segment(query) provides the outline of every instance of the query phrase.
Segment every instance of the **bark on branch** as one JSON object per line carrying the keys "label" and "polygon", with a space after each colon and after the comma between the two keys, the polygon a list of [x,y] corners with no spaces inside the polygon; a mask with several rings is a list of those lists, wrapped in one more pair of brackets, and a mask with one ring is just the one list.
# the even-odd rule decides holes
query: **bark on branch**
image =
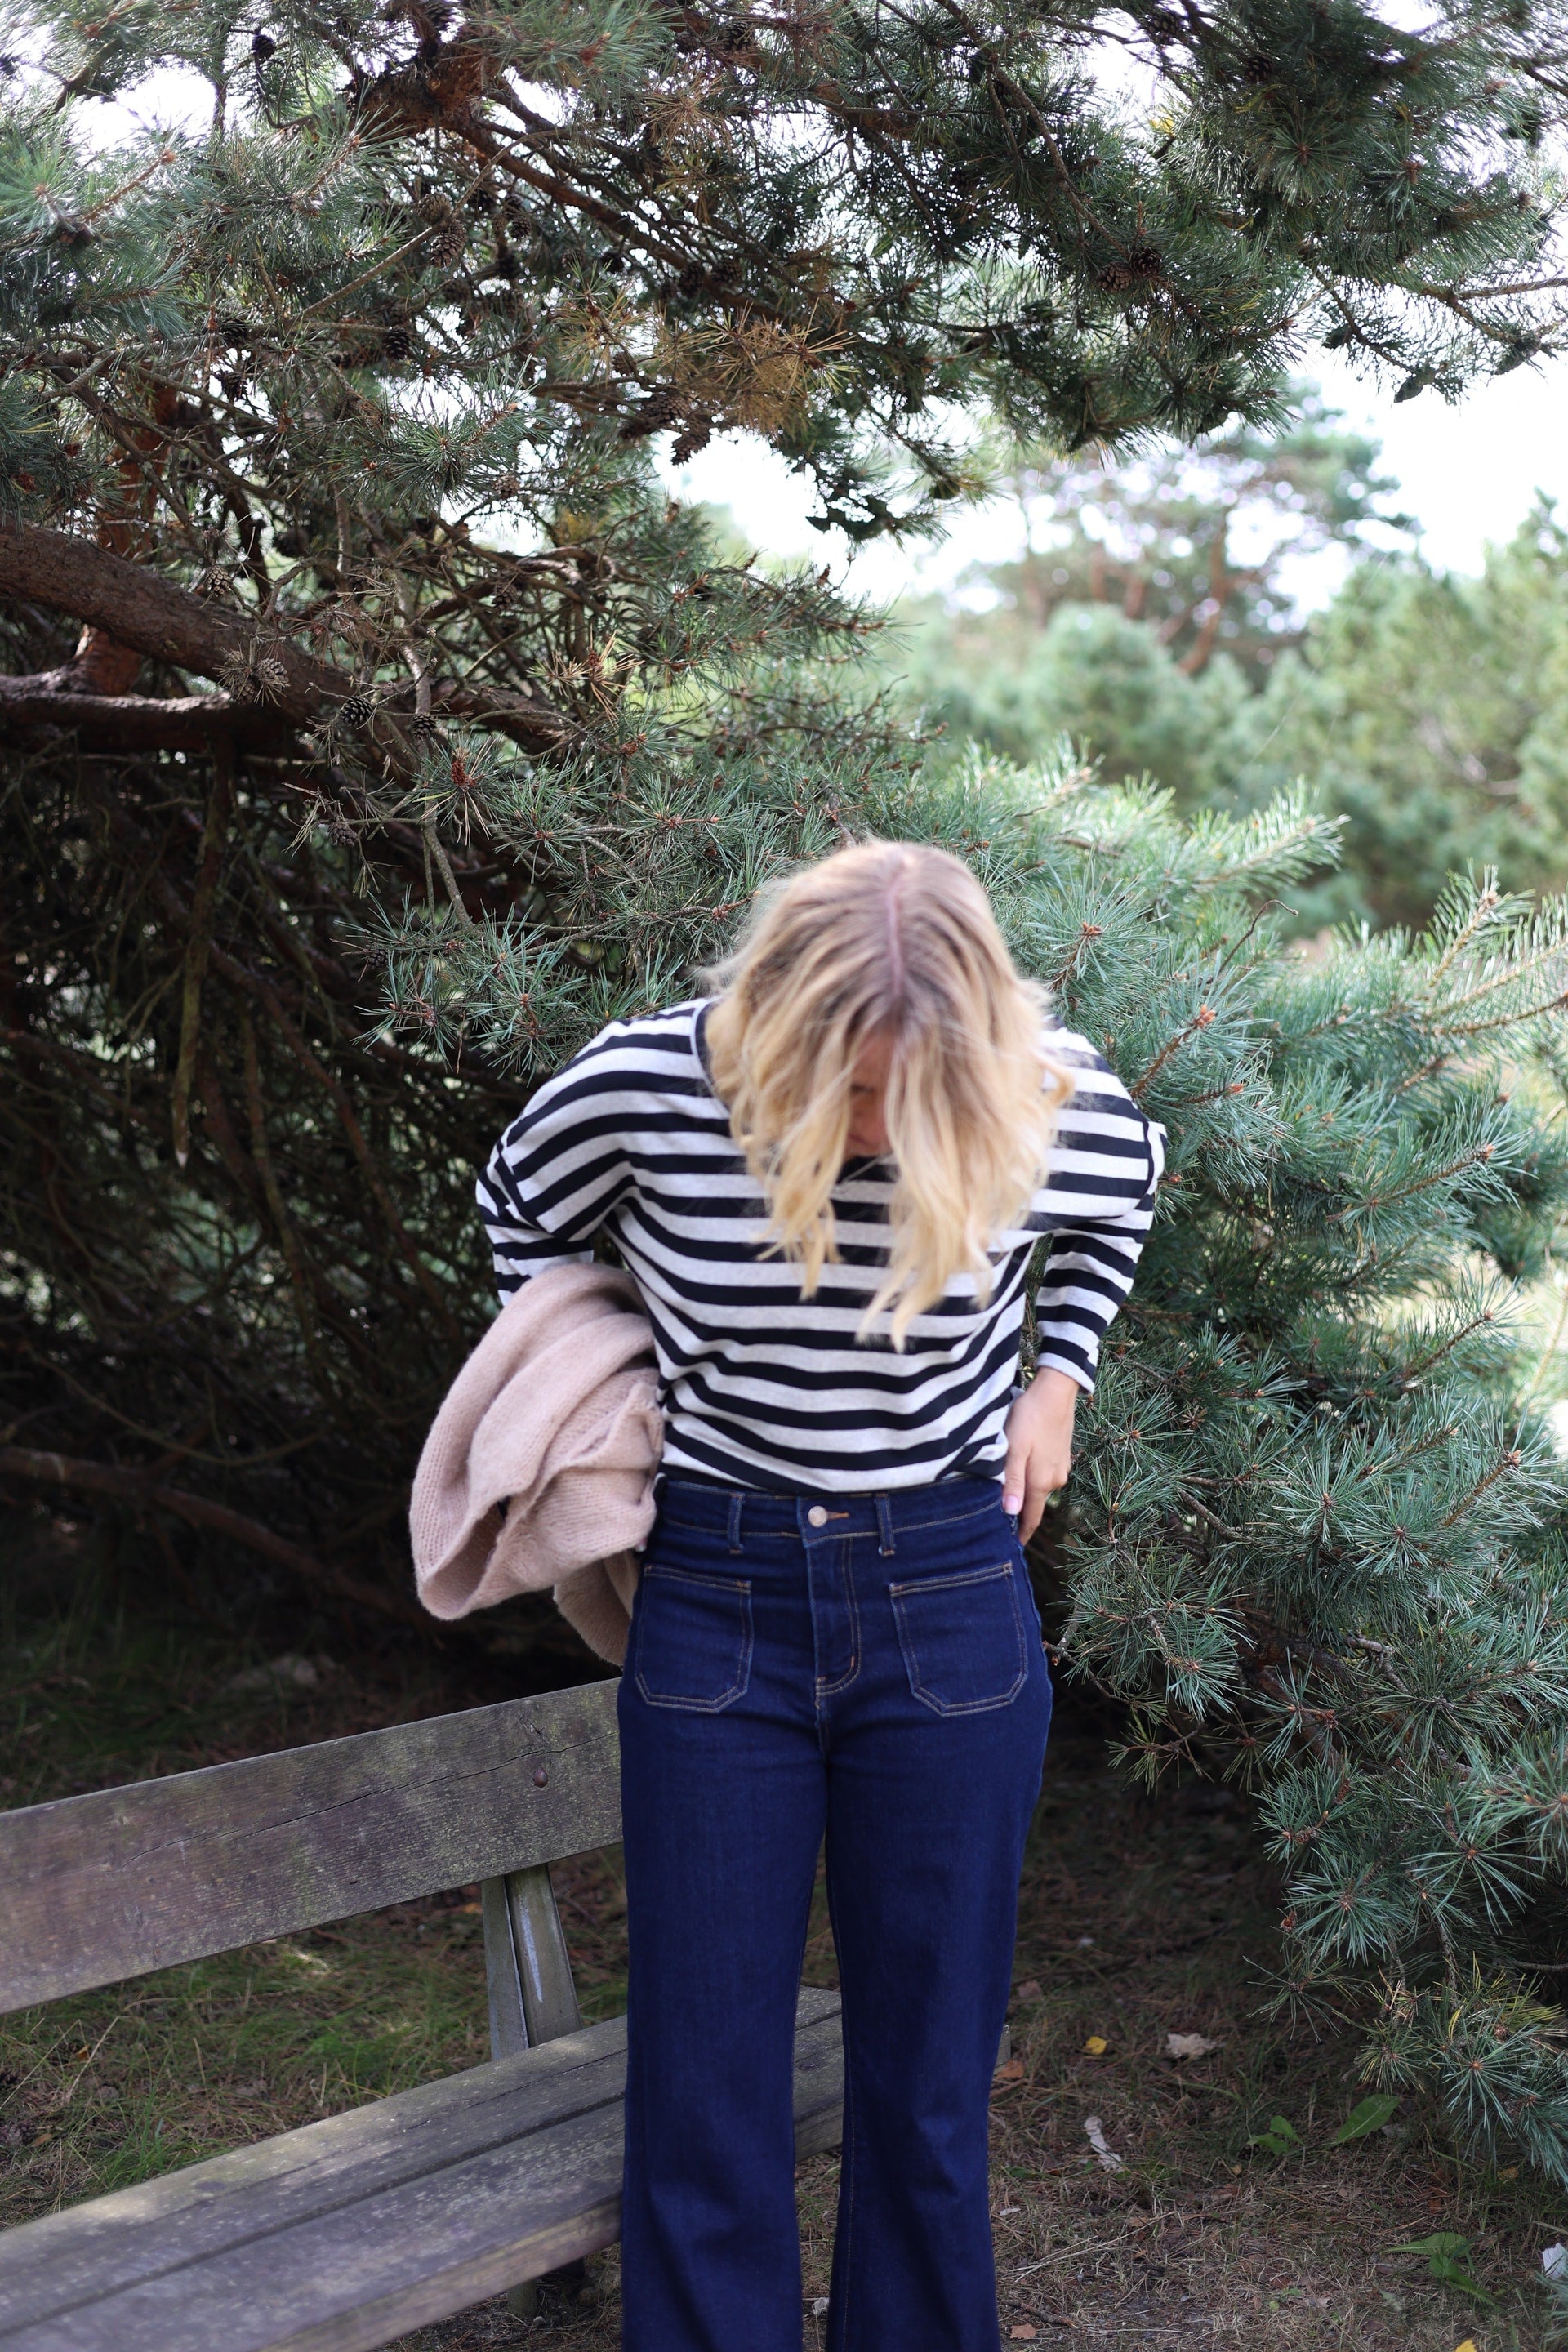
{"label": "bark on branch", "polygon": [[258,705],[270,716],[302,725],[320,719],[353,691],[352,681],[303,652],[269,623],[199,598],[149,568],[84,539],[24,523],[0,528],[0,596],[24,599],[90,625],[145,656],[220,681],[235,669],[250,670],[262,656],[278,666]]}
{"label": "bark on branch", "polygon": [[107,1496],[148,1508],[162,1510],[228,1537],[331,1593],[402,1622],[426,1624],[424,1615],[412,1601],[342,1572],[245,1515],[187,1491],[160,1484],[133,1470],[50,1452],[6,1445],[0,1447],[0,1475]]}
{"label": "bark on branch", "polygon": [[[269,620],[202,600],[146,566],[83,538],[25,524],[0,526],[0,599],[20,599],[80,621],[138,654],[219,682],[241,677],[256,681],[253,700],[237,694],[170,700],[130,695],[102,698],[72,691],[62,671],[0,680],[0,727],[78,726],[107,748],[205,749],[219,730],[237,742],[286,746],[298,730],[323,720],[354,688],[353,680],[305,653]],[[528,698],[483,688],[444,689],[436,687],[431,708],[437,718],[490,727],[533,751],[558,745],[572,730],[559,711]],[[371,736],[399,762],[395,709],[389,709]]]}
{"label": "bark on branch", "polygon": [[85,750],[114,752],[166,750],[208,752],[218,737],[231,741],[237,749],[285,750],[297,739],[294,725],[262,706],[237,705],[228,694],[163,698],[131,694],[103,696],[62,686],[69,672],[0,677],[0,740],[47,729],[73,733]]}

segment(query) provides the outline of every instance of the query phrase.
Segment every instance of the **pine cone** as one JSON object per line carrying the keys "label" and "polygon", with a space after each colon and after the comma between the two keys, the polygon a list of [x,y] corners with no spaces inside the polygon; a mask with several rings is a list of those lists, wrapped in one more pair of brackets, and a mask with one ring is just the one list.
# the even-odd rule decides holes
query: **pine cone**
{"label": "pine cone", "polygon": [[672,445],[671,457],[674,464],[682,465],[707,447],[712,437],[712,426],[707,420],[699,418],[689,421]]}
{"label": "pine cone", "polygon": [[1107,291],[1117,292],[1128,291],[1139,285],[1160,280],[1163,277],[1163,258],[1158,250],[1149,246],[1133,246],[1127,253],[1123,261],[1108,266],[1100,274],[1100,283]]}
{"label": "pine cone", "polygon": [[681,422],[683,412],[679,396],[669,387],[662,387],[652,393],[623,422],[619,429],[619,438],[628,441],[648,436],[668,426]]}
{"label": "pine cone", "polygon": [[448,267],[461,257],[468,243],[468,228],[460,216],[451,213],[446,220],[432,229],[426,242],[426,252],[432,262],[440,267]]}
{"label": "pine cone", "polygon": [[373,717],[375,706],[371,695],[360,692],[348,696],[340,706],[340,719],[343,725],[357,730],[364,728]]}
{"label": "pine cone", "polygon": [[419,218],[430,227],[439,226],[451,219],[454,208],[449,199],[437,190],[430,189],[420,194],[415,207]]}
{"label": "pine cone", "polygon": [[438,732],[438,725],[437,719],[429,714],[416,714],[406,719],[407,731],[414,737],[424,739],[435,738]]}
{"label": "pine cone", "polygon": [[237,704],[252,705],[273,700],[288,683],[288,672],[283,663],[274,655],[256,652],[248,657],[237,653],[229,656],[221,666],[220,681]]}
{"label": "pine cone", "polygon": [[278,45],[275,39],[263,31],[258,30],[252,34],[250,46],[252,58],[258,65],[266,63],[276,52]]}
{"label": "pine cone", "polygon": [[384,330],[382,339],[383,357],[395,362],[402,362],[409,357],[414,348],[414,338],[407,326],[393,325]]}

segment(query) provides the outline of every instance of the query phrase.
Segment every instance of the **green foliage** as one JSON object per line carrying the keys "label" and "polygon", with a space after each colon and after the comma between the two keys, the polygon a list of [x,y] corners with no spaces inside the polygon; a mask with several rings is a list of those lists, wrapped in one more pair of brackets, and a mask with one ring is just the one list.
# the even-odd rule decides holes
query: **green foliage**
{"label": "green foliage", "polygon": [[1310,387],[1296,387],[1289,422],[1266,434],[1238,425],[1189,451],[1167,446],[1109,467],[1099,458],[1019,462],[1009,478],[1031,541],[1020,561],[973,566],[958,584],[958,597],[981,600],[973,611],[921,603],[905,608],[879,656],[902,701],[953,742],[972,741],[1026,763],[1063,734],[1086,749],[1111,781],[1153,775],[1186,807],[1233,801],[1264,752],[1272,790],[1293,781],[1274,743],[1278,715],[1261,719],[1256,700],[1281,654],[1302,637],[1286,567],[1334,544],[1363,551],[1368,527],[1405,528],[1384,505],[1394,485],[1377,472],[1377,445],[1338,429],[1339,419]]}
{"label": "green foliage", "polygon": [[[1556,346],[1557,283],[1545,261],[1558,197],[1535,152],[1552,127],[1561,27],[1543,5],[1436,11],[1430,30],[1401,30],[1352,0],[1243,0],[1213,18],[1135,0],[1127,25],[1153,83],[1142,110],[1101,62],[1100,21],[1073,0],[973,16],[955,0],[871,15],[842,0],[812,11],[673,17],[613,0],[572,8],[527,0],[474,10],[279,0],[261,26],[213,5],[84,16],[74,0],[12,0],[16,38],[0,145],[0,341],[47,421],[54,458],[36,464],[24,431],[0,436],[0,476],[15,506],[53,514],[68,460],[84,496],[114,479],[142,368],[180,384],[182,450],[223,440],[247,500],[274,508],[290,476],[354,491],[355,506],[488,509],[514,472],[580,473],[584,443],[673,430],[687,449],[730,425],[763,430],[816,481],[824,515],[857,536],[932,518],[974,478],[952,408],[987,404],[1010,429],[1073,449],[1160,429],[1185,437],[1273,415],[1303,333],[1353,350],[1409,388],[1457,386]],[[89,107],[176,61],[212,83],[213,127],[107,152],[90,142]],[[193,561],[218,509],[185,516]]]}
{"label": "green foliage", "polygon": [[1330,910],[1387,922],[1424,921],[1450,871],[1497,862],[1518,888],[1553,891],[1568,875],[1568,539],[1548,502],[1541,504],[1508,544],[1489,549],[1479,577],[1434,573],[1416,562],[1361,565],[1310,629],[1299,654],[1285,658],[1238,736],[1234,777],[1244,794],[1266,795],[1284,776],[1310,775],[1326,806],[1345,817],[1346,873],[1355,890],[1329,899]]}
{"label": "green foliage", "polygon": [[1025,457],[1010,465],[1005,481],[1027,527],[1028,545],[1019,561],[974,567],[959,584],[1001,599],[1001,607],[974,632],[980,645],[1022,650],[1065,604],[1113,605],[1129,622],[1144,622],[1186,677],[1199,676],[1217,651],[1229,655],[1254,688],[1264,681],[1278,653],[1300,639],[1300,625],[1286,568],[1338,545],[1358,553],[1411,528],[1407,518],[1386,508],[1398,485],[1378,471],[1379,445],[1349,430],[1311,385],[1292,386],[1287,419],[1268,432],[1237,425],[1191,448],[1159,444],[1108,467],[1101,453],[1074,458]]}
{"label": "green foliage", "polygon": [[1469,2269],[1470,2242],[1467,2237],[1448,2231],[1390,2249],[1394,2253],[1426,2257],[1429,2275],[1483,2306],[1495,2307],[1496,2299],[1476,2281]]}
{"label": "green foliage", "polygon": [[959,748],[971,742],[1026,764],[1064,735],[1097,761],[1110,782],[1155,776],[1188,809],[1223,803],[1230,792],[1250,702],[1245,681],[1228,655],[1221,655],[1194,677],[1184,672],[1153,627],[1105,603],[1068,603],[1058,604],[1042,630],[1023,632],[942,613],[924,615],[911,639],[901,629],[883,657],[926,727]]}
{"label": "green foliage", "polygon": [[1357,2103],[1342,2128],[1331,2136],[1330,2146],[1349,2145],[1387,2126],[1401,2103],[1396,2096],[1389,2094],[1373,2094]]}
{"label": "green foliage", "polygon": [[[1331,2136],[1327,2143],[1330,2147],[1352,2144],[1382,2129],[1397,2111],[1400,2104],[1397,2096],[1386,2094],[1373,2094],[1357,2103],[1343,2126]],[[1309,2139],[1283,2115],[1274,2115],[1263,2130],[1248,2137],[1246,2146],[1275,2158],[1306,2153]],[[1396,2251],[1425,2251],[1406,2248]]]}
{"label": "green foliage", "polygon": [[1312,965],[1287,961],[1247,906],[1251,891],[1282,886],[1320,846],[1302,830],[1268,850],[1216,820],[1184,835],[1147,794],[1079,808],[1070,824],[1080,867],[1032,956],[1173,1132],[1171,1211],[1151,1243],[1127,1336],[1107,1365],[1088,1428],[1073,1517],[1060,1541],[1075,1595],[1068,1653],[1135,1708],[1127,1760],[1152,1778],[1182,1765],[1232,1773],[1257,1789],[1288,1884],[1286,2003],[1334,2006],[1352,1980],[1383,1982],[1368,2062],[1391,2084],[1435,2082],[1470,2146],[1520,2145],[1542,2161],[1567,2121],[1555,2021],[1506,1987],[1499,1965],[1555,1955],[1567,1923],[1556,1841],[1568,1666],[1558,1522],[1563,1488],[1546,1430],[1510,1399],[1507,1290],[1551,1243],[1568,1171],[1547,1077],[1521,1088],[1510,1073],[1551,1041],[1568,972],[1564,920],[1479,887],[1454,888],[1429,936],[1345,939]]}
{"label": "green foliage", "polygon": [[[1175,559],[1149,558],[1151,618],[1128,614],[1126,602],[1071,600],[1115,579],[1084,565],[1076,543],[983,574],[1013,601],[973,615],[916,610],[882,659],[904,698],[958,745],[969,740],[1026,761],[1066,733],[1112,781],[1151,774],[1174,792],[1179,806],[1255,807],[1305,777],[1324,812],[1343,820],[1342,867],[1292,891],[1300,930],[1346,920],[1419,925],[1430,918],[1450,874],[1496,865],[1518,888],[1551,894],[1568,878],[1568,535],[1543,500],[1508,544],[1489,549],[1479,577],[1436,573],[1412,557],[1362,556],[1326,608],[1295,631],[1266,568],[1256,620],[1245,598],[1226,606],[1238,657],[1222,652],[1198,664],[1175,650],[1194,612]],[[1222,484],[1181,540],[1194,549],[1226,525],[1227,494]],[[1114,512],[1132,499],[1121,473],[1106,476],[1102,500]],[[1065,580],[1058,603],[1037,583],[1058,552]]]}

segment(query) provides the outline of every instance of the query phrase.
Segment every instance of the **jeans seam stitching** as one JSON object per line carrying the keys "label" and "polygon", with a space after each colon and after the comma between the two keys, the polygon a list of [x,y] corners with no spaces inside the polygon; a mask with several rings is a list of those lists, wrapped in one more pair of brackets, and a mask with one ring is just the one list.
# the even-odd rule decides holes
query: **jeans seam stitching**
{"label": "jeans seam stitching", "polygon": [[818,1678],[816,1686],[818,1699],[837,1696],[858,1677],[861,1664],[860,1626],[858,1606],[852,1576],[846,1576],[851,1627],[851,1647],[850,1663],[844,1675],[829,1684]]}
{"label": "jeans seam stitching", "polygon": [[1016,1572],[1013,1562],[1004,1562],[987,1569],[966,1571],[955,1571],[940,1577],[891,1580],[887,1588],[895,1600],[913,1591],[928,1591],[954,1589],[1005,1578],[1010,1582]]}
{"label": "jeans seam stitching", "polygon": [[1000,1696],[964,1702],[945,1702],[917,1679],[918,1666],[907,1637],[901,1598],[911,1591],[940,1589],[938,1580],[926,1584],[889,1586],[908,1682],[914,1699],[942,1718],[999,1710],[1014,1703],[1028,1681],[1028,1659],[1016,1590],[1016,1572],[1010,1568],[939,1580],[948,1588],[1005,1576],[1019,1653],[1019,1670],[1010,1687]]}
{"label": "jeans seam stitching", "polygon": [[[988,1503],[939,1517],[895,1523],[895,1534],[910,1534],[963,1524],[967,1520],[990,1517],[997,1506]],[[726,1536],[727,1519],[710,1521],[690,1520],[664,1510],[660,1515],[663,1525],[684,1529],[693,1534]],[[783,1525],[776,1528],[764,1528],[748,1532],[747,1543],[773,1540],[803,1541],[797,1531]],[[875,1524],[836,1539],[857,1541],[871,1536],[879,1538],[879,1530]]]}
{"label": "jeans seam stitching", "polygon": [[689,1583],[720,1583],[738,1592],[742,1603],[742,1640],[734,1682],[714,1700],[656,1695],[649,1690],[640,1664],[640,1648],[636,1680],[641,1696],[647,1706],[676,1711],[719,1713],[732,1705],[748,1692],[754,1646],[751,1580],[694,1576],[687,1572],[664,1569],[653,1572]]}

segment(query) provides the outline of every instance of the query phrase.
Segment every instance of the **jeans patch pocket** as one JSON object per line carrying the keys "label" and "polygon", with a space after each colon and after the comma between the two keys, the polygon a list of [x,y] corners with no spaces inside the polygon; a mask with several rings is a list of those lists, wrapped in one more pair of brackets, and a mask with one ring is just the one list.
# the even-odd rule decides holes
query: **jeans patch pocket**
{"label": "jeans patch pocket", "polygon": [[1027,1678],[1027,1655],[1015,1568],[1010,1565],[890,1585],[889,1591],[911,1692],[915,1698],[939,1715],[962,1715],[1006,1706],[1018,1695]]}
{"label": "jeans patch pocket", "polygon": [[748,1688],[752,1648],[750,1580],[647,1564],[640,1579],[635,1635],[635,1678],[641,1696],[649,1705],[717,1713],[738,1700]]}

